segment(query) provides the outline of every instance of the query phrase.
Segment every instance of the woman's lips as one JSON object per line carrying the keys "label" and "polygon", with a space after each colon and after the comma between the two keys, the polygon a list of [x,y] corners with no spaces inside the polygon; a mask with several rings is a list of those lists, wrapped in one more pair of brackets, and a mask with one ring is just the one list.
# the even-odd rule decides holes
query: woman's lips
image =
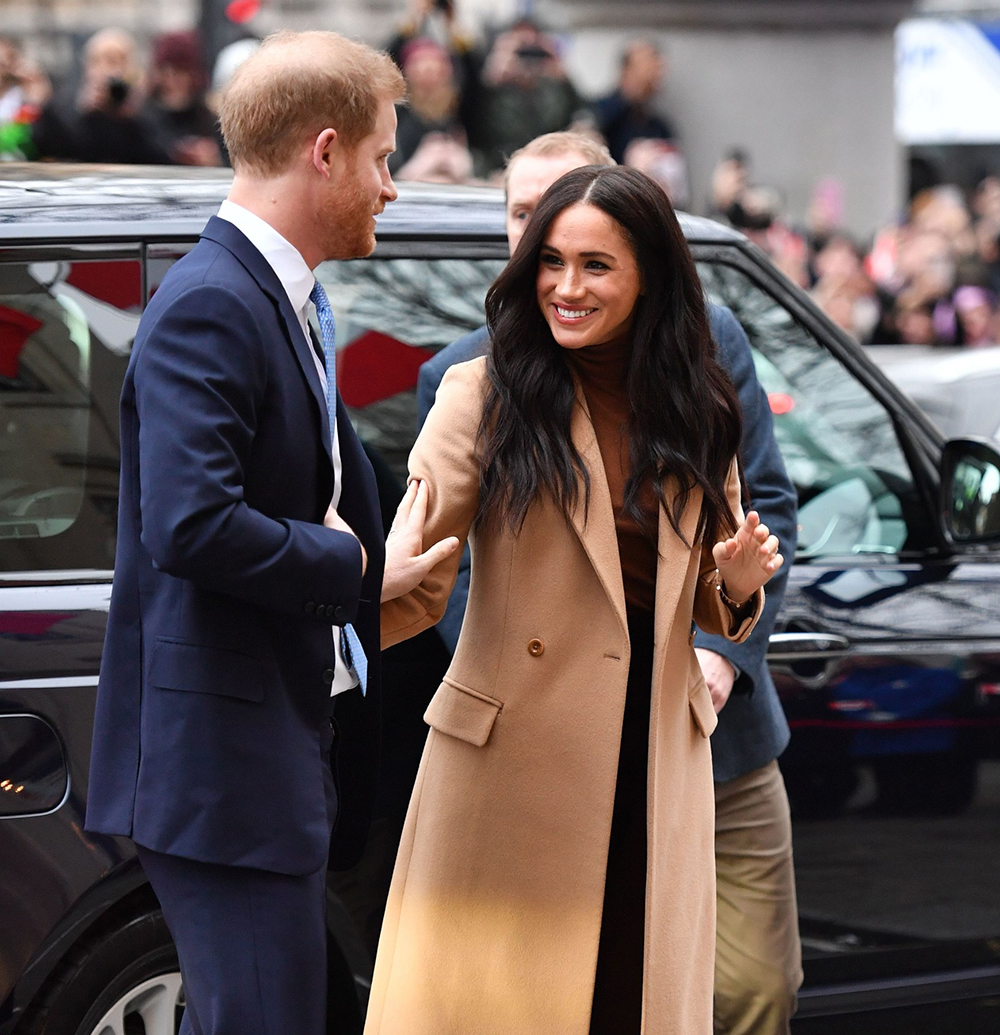
{"label": "woman's lips", "polygon": [[596,312],[596,308],[575,308],[565,307],[553,304],[552,309],[556,319],[559,323],[567,325],[574,325],[578,324]]}

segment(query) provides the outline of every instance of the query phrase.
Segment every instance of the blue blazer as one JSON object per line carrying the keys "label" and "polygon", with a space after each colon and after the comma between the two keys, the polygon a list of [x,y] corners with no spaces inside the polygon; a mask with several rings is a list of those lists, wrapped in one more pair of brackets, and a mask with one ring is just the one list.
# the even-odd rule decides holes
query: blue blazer
{"label": "blue blazer", "polygon": [[[371,811],[379,736],[379,599],[385,548],[373,471],[339,401],[337,415],[343,484],[338,511],[362,539],[369,558],[364,578],[357,540],[321,525],[334,488],[328,414],[308,342],[282,286],[266,260],[232,224],[213,217],[195,249],[173,266],[143,314],[123,385],[120,414],[121,474],[115,574],[98,689],[87,813],[88,831],[129,836],[150,849],[192,859],[300,875],[314,872],[328,860],[347,865],[362,849]],[[338,699],[339,814],[331,847],[319,736],[328,711],[334,655],[331,626],[354,622],[369,659],[368,694],[350,690]]]}
{"label": "blue blazer", "polygon": [[[796,492],[786,473],[774,435],[771,413],[766,395],[755,374],[751,348],[742,327],[729,309],[709,304],[711,333],[718,347],[718,357],[736,385],[743,413],[741,464],[751,496],[751,505],[778,538],[786,561],[779,573],[767,584],[765,609],[750,637],[742,645],[698,631],[694,643],[728,658],[740,670],[734,691],[721,713],[712,741],[715,780],[722,782],[750,772],[777,758],[788,744],[790,731],[765,659],[768,643],[784,594],[796,542]],[[485,354],[490,343],[486,326],[461,337],[426,362],[420,369],[417,392],[419,421],[422,426],[444,373],[452,365]],[[467,549],[448,606],[437,628],[452,651],[457,642],[468,595],[470,563]]]}

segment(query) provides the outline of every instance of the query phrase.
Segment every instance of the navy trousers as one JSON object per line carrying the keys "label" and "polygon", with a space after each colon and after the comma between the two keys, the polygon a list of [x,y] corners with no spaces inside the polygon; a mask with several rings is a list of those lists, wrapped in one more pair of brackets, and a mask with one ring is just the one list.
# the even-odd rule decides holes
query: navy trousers
{"label": "navy trousers", "polygon": [[[255,869],[204,863],[155,852],[137,845],[140,862],[159,900],[168,927],[178,949],[186,1001],[180,1035],[327,1035],[327,943],[325,913],[326,867],[301,878]],[[331,832],[336,814],[337,795],[331,766],[324,767]],[[332,717],[323,732],[322,752],[328,761],[336,734]]]}

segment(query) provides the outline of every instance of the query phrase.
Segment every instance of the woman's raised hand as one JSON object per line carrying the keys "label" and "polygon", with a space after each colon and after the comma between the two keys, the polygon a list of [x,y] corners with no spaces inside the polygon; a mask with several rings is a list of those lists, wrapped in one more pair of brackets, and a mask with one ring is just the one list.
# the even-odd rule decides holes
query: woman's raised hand
{"label": "woman's raised hand", "polygon": [[779,569],[783,563],[783,557],[778,551],[779,545],[778,540],[761,521],[756,511],[750,511],[734,536],[718,543],[713,548],[713,556],[721,578],[725,585],[725,595],[735,603],[742,603],[766,583]]}

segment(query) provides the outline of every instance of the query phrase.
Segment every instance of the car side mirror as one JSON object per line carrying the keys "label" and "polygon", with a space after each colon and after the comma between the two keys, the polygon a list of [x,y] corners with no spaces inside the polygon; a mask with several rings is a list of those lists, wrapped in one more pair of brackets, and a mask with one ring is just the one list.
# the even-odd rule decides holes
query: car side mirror
{"label": "car side mirror", "polygon": [[941,457],[941,499],[940,511],[943,530],[948,540],[956,545],[1000,542],[1000,454],[995,445],[987,439],[968,437],[947,441]]}

